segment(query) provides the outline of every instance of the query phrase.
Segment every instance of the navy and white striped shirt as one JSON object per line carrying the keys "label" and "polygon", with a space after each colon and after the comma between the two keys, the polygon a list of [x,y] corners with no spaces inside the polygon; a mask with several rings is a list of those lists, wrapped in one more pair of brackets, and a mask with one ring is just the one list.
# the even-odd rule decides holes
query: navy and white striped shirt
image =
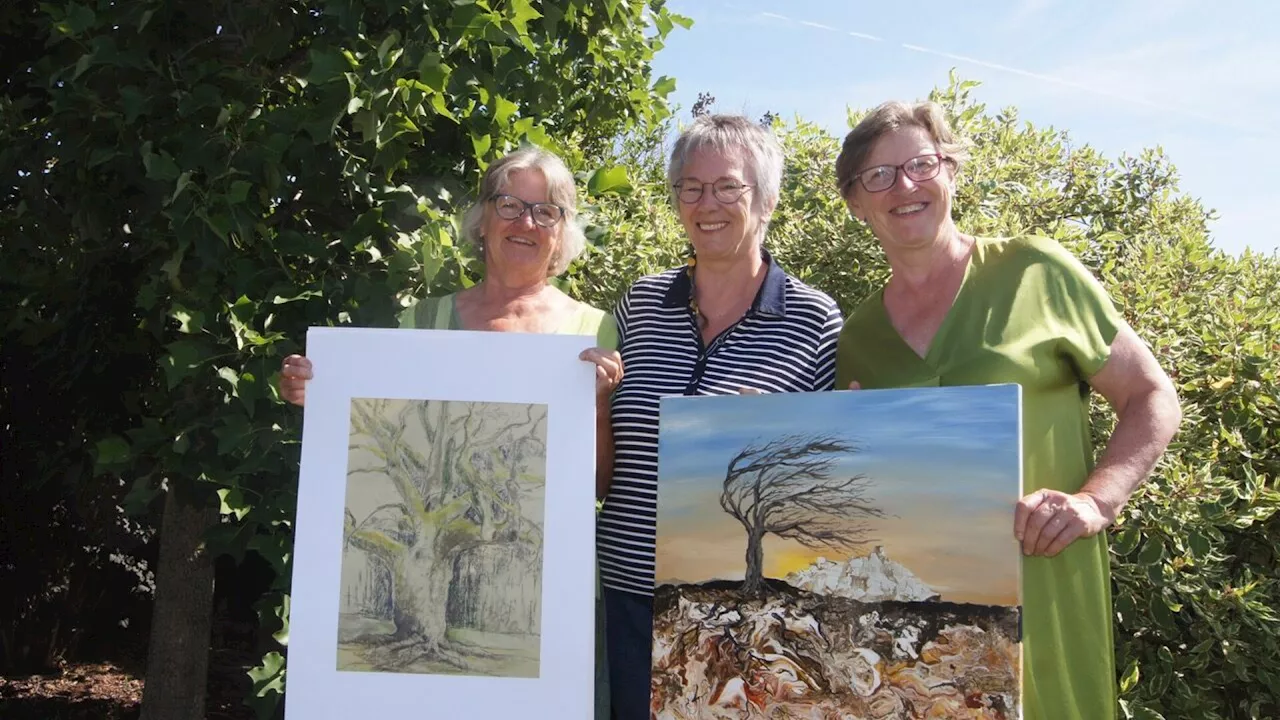
{"label": "navy and white striped shirt", "polygon": [[689,303],[691,284],[686,267],[639,279],[616,307],[625,375],[611,402],[615,455],[612,485],[598,521],[598,558],[602,584],[608,588],[651,596],[654,588],[659,406],[662,396],[736,394],[744,387],[771,393],[824,391],[833,388],[835,351],[843,319],[833,299],[788,275],[765,251],[766,277],[746,316],[705,347]]}

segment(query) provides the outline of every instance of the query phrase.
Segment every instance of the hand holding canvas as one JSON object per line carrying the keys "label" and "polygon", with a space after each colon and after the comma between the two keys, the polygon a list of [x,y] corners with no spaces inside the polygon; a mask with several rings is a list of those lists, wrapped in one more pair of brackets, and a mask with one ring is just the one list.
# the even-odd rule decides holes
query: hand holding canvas
{"label": "hand holding canvas", "polygon": [[1049,489],[1041,489],[1024,497],[1017,503],[1015,513],[1015,536],[1022,544],[1023,554],[1031,556],[1039,555],[1053,557],[1077,539],[1096,535],[1110,525],[1114,519],[1105,512],[1101,503],[1088,492],[1071,494]]}
{"label": "hand holding canvas", "polygon": [[279,382],[279,391],[282,398],[288,402],[300,406],[304,406],[306,385],[307,381],[313,378],[312,364],[309,359],[302,355],[294,354],[283,358]]}
{"label": "hand holding canvas", "polygon": [[596,365],[596,395],[598,403],[607,403],[610,395],[622,380],[623,374],[622,360],[618,351],[594,347],[583,351],[579,356],[580,360],[591,362]]}

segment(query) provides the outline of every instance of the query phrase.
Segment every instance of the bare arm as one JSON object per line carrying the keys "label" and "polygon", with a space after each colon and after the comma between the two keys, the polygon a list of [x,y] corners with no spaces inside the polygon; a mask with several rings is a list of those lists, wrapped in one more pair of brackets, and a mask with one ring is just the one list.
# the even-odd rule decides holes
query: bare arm
{"label": "bare arm", "polygon": [[599,348],[590,348],[581,354],[579,359],[594,363],[596,367],[596,482],[597,498],[602,499],[608,494],[611,484],[613,472],[614,446],[611,416],[611,404],[613,392],[621,381],[623,376],[622,360],[618,352]]}
{"label": "bare arm", "polygon": [[611,397],[607,395],[602,398],[598,398],[596,413],[596,488],[597,499],[603,499],[607,496],[610,489],[613,475],[614,445],[611,417]]}
{"label": "bare arm", "polygon": [[1110,359],[1089,381],[1092,387],[1105,397],[1116,412],[1117,424],[1097,465],[1080,492],[1093,498],[1109,523],[1113,522],[1132,494],[1148,476],[1176,432],[1182,417],[1178,396],[1171,380],[1159,366],[1153,354],[1131,329],[1124,326],[1113,343]]}
{"label": "bare arm", "polygon": [[1181,409],[1173,383],[1159,366],[1154,356],[1132,329],[1123,325],[1112,343],[1109,359],[1088,381],[1112,406],[1117,416],[1117,424],[1096,467],[1078,492],[1069,494],[1047,489],[1032,493],[1018,503],[1015,516],[1015,536],[1022,542],[1024,554],[1054,556],[1076,539],[1097,534],[1115,521],[1124,505],[1149,474],[1175,433],[1181,420]]}

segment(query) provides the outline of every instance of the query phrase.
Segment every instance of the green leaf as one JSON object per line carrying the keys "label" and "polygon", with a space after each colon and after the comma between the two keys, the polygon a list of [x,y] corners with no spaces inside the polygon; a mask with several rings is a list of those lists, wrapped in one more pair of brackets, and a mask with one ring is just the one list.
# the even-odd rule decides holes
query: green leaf
{"label": "green leaf", "polygon": [[172,389],[185,379],[191,376],[201,363],[204,350],[203,346],[193,341],[181,340],[167,345],[167,353],[160,359],[160,365],[165,375],[168,389]]}
{"label": "green leaf", "polygon": [[225,516],[234,515],[237,520],[242,520],[253,507],[246,502],[239,488],[233,487],[231,488],[220,488],[217,492],[220,502],[220,513]]}
{"label": "green leaf", "polygon": [[399,113],[388,120],[387,126],[384,131],[380,136],[378,146],[383,147],[392,140],[402,135],[409,134],[421,134],[421,130],[403,113]]}
{"label": "green leaf", "polygon": [[358,67],[357,63],[353,62],[354,57],[349,54],[332,47],[327,47],[319,49],[313,47],[309,52],[310,68],[305,78],[308,83],[314,85],[321,85],[342,78],[345,73]]}
{"label": "green leaf", "polygon": [[278,295],[274,296],[271,302],[276,305],[280,305],[313,298],[323,298],[323,293],[316,291],[305,291],[291,297],[285,297]]}
{"label": "green leaf", "polygon": [[476,136],[478,135],[472,134],[471,137],[476,159],[482,159],[486,157],[492,145],[492,137],[487,134]]}
{"label": "green leaf", "polygon": [[1208,556],[1212,549],[1210,541],[1199,532],[1195,530],[1190,530],[1187,534],[1187,543],[1195,559],[1202,559]]}
{"label": "green leaf", "polygon": [[451,67],[442,63],[440,54],[434,53],[428,53],[419,64],[418,71],[418,79],[433,92],[439,93],[444,91],[452,71]]}
{"label": "green leaf", "polygon": [[86,53],[80,57],[76,64],[74,72],[71,78],[73,81],[79,78],[91,65],[94,59],[94,53]]}
{"label": "green leaf", "polygon": [[127,441],[120,437],[112,435],[98,441],[95,445],[95,472],[101,472],[103,468],[127,463],[131,457],[131,448]]}
{"label": "green leaf", "polygon": [[175,189],[172,195],[166,203],[168,205],[173,203],[189,184],[192,175],[191,171],[184,171],[178,178],[175,184]]}
{"label": "green leaf", "polygon": [[662,76],[655,82],[652,92],[656,95],[664,98],[676,89],[676,79],[666,76]]}
{"label": "green leaf", "polygon": [[88,163],[88,167],[92,168],[102,164],[122,154],[115,147],[99,147],[92,152]]}
{"label": "green leaf", "polygon": [[78,3],[71,3],[68,7],[67,14],[64,20],[56,26],[59,31],[70,36],[77,36],[95,25],[96,15],[92,9]]}
{"label": "green leaf", "polygon": [[1120,682],[1120,689],[1121,693],[1127,693],[1133,688],[1140,678],[1140,673],[1137,661],[1133,660],[1129,664]]}
{"label": "green leaf", "polygon": [[388,55],[391,51],[400,41],[400,33],[393,29],[379,45],[377,52],[377,57],[384,68],[389,67],[391,63],[386,62]]}
{"label": "green leaf", "polygon": [[180,171],[175,161],[167,152],[162,151],[157,154],[143,154],[143,161],[148,179],[163,181],[173,181],[178,178]]}
{"label": "green leaf", "polygon": [[631,190],[631,186],[625,167],[619,166],[598,169],[591,175],[588,181],[588,192],[592,195],[627,192]]}
{"label": "green leaf", "polygon": [[238,205],[246,201],[252,185],[248,181],[238,180],[231,183],[226,197],[229,204],[234,205]]}
{"label": "green leaf", "polygon": [[132,517],[140,516],[144,514],[156,496],[161,493],[161,488],[153,483],[145,476],[141,476],[134,479],[130,489],[122,500],[121,505],[126,514]]}
{"label": "green leaf", "polygon": [[494,97],[494,115],[496,123],[501,126],[505,125],[514,113],[518,111],[518,105],[500,96]]}
{"label": "green leaf", "polygon": [[246,416],[238,413],[225,413],[220,424],[211,431],[218,440],[217,449],[218,454],[226,456],[242,455],[252,448],[253,427]]}
{"label": "green leaf", "polygon": [[248,675],[252,681],[251,694],[257,698],[269,693],[282,693],[284,686],[284,669],[285,665],[283,656],[274,651],[264,655],[262,664],[248,671]]}
{"label": "green leaf", "polygon": [[277,606],[275,611],[276,617],[281,621],[281,628],[272,634],[273,639],[287,648],[289,639],[289,619],[291,608],[291,596],[287,594],[283,594],[281,604]]}
{"label": "green leaf", "polygon": [[1114,553],[1121,557],[1129,556],[1136,548],[1141,539],[1141,535],[1137,526],[1133,524],[1129,524],[1119,531],[1114,540],[1112,546]]}
{"label": "green leaf", "polygon": [[1133,710],[1133,716],[1134,720],[1166,720],[1165,716],[1143,705],[1137,705]]}
{"label": "green leaf", "polygon": [[1153,536],[1147,536],[1145,545],[1140,553],[1138,557],[1138,562],[1143,565],[1149,566],[1154,565],[1162,561],[1165,556],[1165,548],[1163,542],[1159,537]]}
{"label": "green leaf", "polygon": [[530,0],[511,0],[510,8],[513,14],[511,18],[512,24],[522,36],[528,37],[528,22],[542,17],[542,14],[532,7]]}
{"label": "green leaf", "polygon": [[353,120],[353,125],[361,134],[362,140],[367,143],[374,142],[378,137],[378,124],[377,117],[372,110],[366,109],[357,112]]}
{"label": "green leaf", "polygon": [[227,367],[220,367],[217,371],[218,375],[231,386],[232,396],[238,396],[238,386],[240,379],[239,374],[233,368]]}

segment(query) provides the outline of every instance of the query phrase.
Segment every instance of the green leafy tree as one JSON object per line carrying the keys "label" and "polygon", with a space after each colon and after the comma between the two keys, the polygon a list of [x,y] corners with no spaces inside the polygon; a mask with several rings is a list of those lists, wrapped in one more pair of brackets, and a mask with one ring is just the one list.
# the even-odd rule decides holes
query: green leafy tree
{"label": "green leafy tree", "polygon": [[[651,77],[649,61],[676,24],[689,24],[656,0],[485,0],[425,3],[325,0],[316,2],[9,3],[0,13],[5,36],[5,93],[0,104],[0,227],[4,256],[5,345],[24,349],[5,371],[30,370],[56,346],[74,355],[56,359],[62,375],[80,389],[93,377],[123,394],[106,411],[50,414],[60,446],[21,432],[17,438],[44,458],[43,477],[78,461],[71,488],[93,488],[102,502],[144,514],[165,506],[144,717],[201,717],[212,557],[258,553],[277,571],[275,593],[261,604],[263,618],[284,642],[299,415],[276,398],[274,378],[282,355],[298,350],[307,326],[333,324],[386,325],[411,299],[473,283],[481,270],[458,239],[456,212],[489,161],[521,143],[548,145],[584,173],[591,191],[606,194],[625,186],[615,170],[599,167],[616,136],[665,117],[672,79]],[[283,657],[273,652],[253,674],[261,712],[269,714],[283,682]],[[80,287],[111,301],[81,308]],[[119,492],[93,478],[120,478]],[[123,364],[94,366],[100,356]],[[29,490],[36,476],[18,479]]]}

